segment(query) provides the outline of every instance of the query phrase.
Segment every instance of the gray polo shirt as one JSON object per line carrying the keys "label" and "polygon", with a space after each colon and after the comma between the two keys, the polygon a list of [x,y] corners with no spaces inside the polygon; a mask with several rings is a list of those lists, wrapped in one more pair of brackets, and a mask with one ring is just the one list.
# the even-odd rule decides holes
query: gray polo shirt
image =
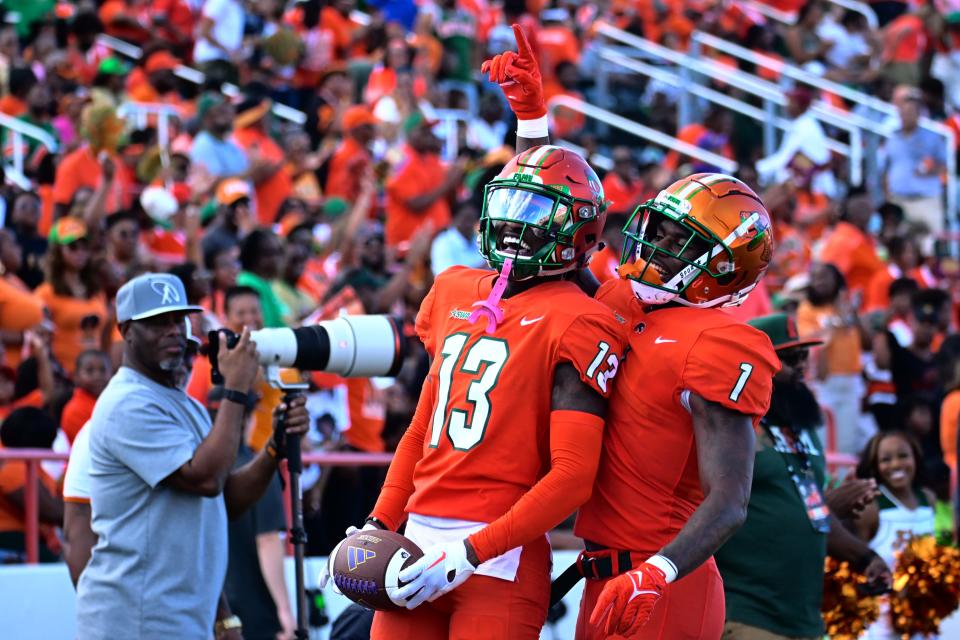
{"label": "gray polo shirt", "polygon": [[918,169],[925,158],[931,158],[940,165],[945,164],[945,154],[943,138],[927,130],[919,128],[908,134],[902,130],[898,131],[889,138],[886,144],[887,163],[885,168],[890,193],[895,197],[937,197],[943,193],[943,186],[938,174],[922,175],[918,173]]}
{"label": "gray polo shirt", "polygon": [[182,391],[159,385],[131,369],[122,366],[98,400],[88,428],[90,432],[92,529],[99,539],[77,588],[77,639],[84,640],[106,639],[207,638],[212,636],[217,600],[224,584],[228,553],[226,512],[222,496],[207,498],[176,491],[159,483],[190,459],[213,425],[204,407]]}

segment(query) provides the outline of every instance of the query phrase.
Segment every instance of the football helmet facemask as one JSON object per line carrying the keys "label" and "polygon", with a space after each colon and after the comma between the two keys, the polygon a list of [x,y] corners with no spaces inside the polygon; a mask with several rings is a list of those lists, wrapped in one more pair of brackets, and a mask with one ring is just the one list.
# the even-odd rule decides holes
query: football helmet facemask
{"label": "football helmet facemask", "polygon": [[677,181],[637,208],[624,226],[625,241],[621,257],[620,276],[630,279],[635,295],[645,304],[659,305],[673,301],[691,307],[735,306],[741,304],[756,285],[766,270],[773,252],[770,217],[759,197],[740,180],[723,174],[701,172]]}
{"label": "football helmet facemask", "polygon": [[515,156],[485,188],[479,240],[480,253],[494,269],[501,270],[505,258],[513,258],[511,280],[522,280],[541,275],[554,275],[580,268],[597,249],[605,221],[607,204],[599,178],[586,161],[574,152],[560,147],[545,145],[532,148]]}

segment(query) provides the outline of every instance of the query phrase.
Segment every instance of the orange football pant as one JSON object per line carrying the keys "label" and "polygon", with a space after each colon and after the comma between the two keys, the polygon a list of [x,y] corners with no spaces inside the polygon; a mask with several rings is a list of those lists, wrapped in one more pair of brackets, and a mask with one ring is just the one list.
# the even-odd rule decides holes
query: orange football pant
{"label": "orange football pant", "polygon": [[473,575],[457,588],[431,603],[425,603],[411,611],[375,612],[371,633],[371,640],[478,640],[536,640],[545,622],[549,605],[551,560],[550,547],[544,536],[523,547],[518,568],[517,579],[513,582],[486,576]]}
{"label": "orange football pant", "polygon": [[[630,636],[612,636],[632,640],[720,640],[725,622],[725,601],[722,580],[714,560],[711,558],[693,572],[679,580],[666,586],[647,623]],[[599,640],[606,637],[601,630],[589,624],[590,616],[604,586],[609,579],[603,580],[587,580],[577,622],[576,640]]]}

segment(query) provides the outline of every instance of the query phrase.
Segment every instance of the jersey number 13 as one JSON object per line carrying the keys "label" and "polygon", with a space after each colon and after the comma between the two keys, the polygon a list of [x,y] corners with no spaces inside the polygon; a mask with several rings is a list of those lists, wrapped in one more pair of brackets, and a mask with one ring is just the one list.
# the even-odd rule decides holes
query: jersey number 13
{"label": "jersey number 13", "polygon": [[[483,336],[468,349],[458,372],[475,375],[480,372],[482,365],[486,365],[481,375],[469,384],[466,393],[466,399],[472,406],[472,414],[465,409],[450,408],[447,430],[449,439],[456,450],[469,451],[482,441],[491,411],[489,394],[496,384],[509,355],[509,349],[505,340]],[[447,420],[447,407],[450,396],[452,380],[468,338],[466,333],[455,333],[445,338],[440,353],[442,360],[438,373],[439,383],[437,403],[432,421],[430,446],[436,448],[439,444],[442,432]]]}

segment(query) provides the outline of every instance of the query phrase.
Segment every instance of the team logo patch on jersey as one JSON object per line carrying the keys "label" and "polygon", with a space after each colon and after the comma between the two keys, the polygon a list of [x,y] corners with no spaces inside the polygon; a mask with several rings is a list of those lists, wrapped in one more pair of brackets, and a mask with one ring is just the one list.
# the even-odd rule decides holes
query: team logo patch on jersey
{"label": "team logo patch on jersey", "polygon": [[470,312],[457,309],[450,310],[450,317],[456,319],[464,320],[468,320],[470,316]]}
{"label": "team logo patch on jersey", "polygon": [[348,556],[347,561],[349,571],[353,571],[368,560],[375,558],[377,553],[372,550],[353,546],[348,546]]}

